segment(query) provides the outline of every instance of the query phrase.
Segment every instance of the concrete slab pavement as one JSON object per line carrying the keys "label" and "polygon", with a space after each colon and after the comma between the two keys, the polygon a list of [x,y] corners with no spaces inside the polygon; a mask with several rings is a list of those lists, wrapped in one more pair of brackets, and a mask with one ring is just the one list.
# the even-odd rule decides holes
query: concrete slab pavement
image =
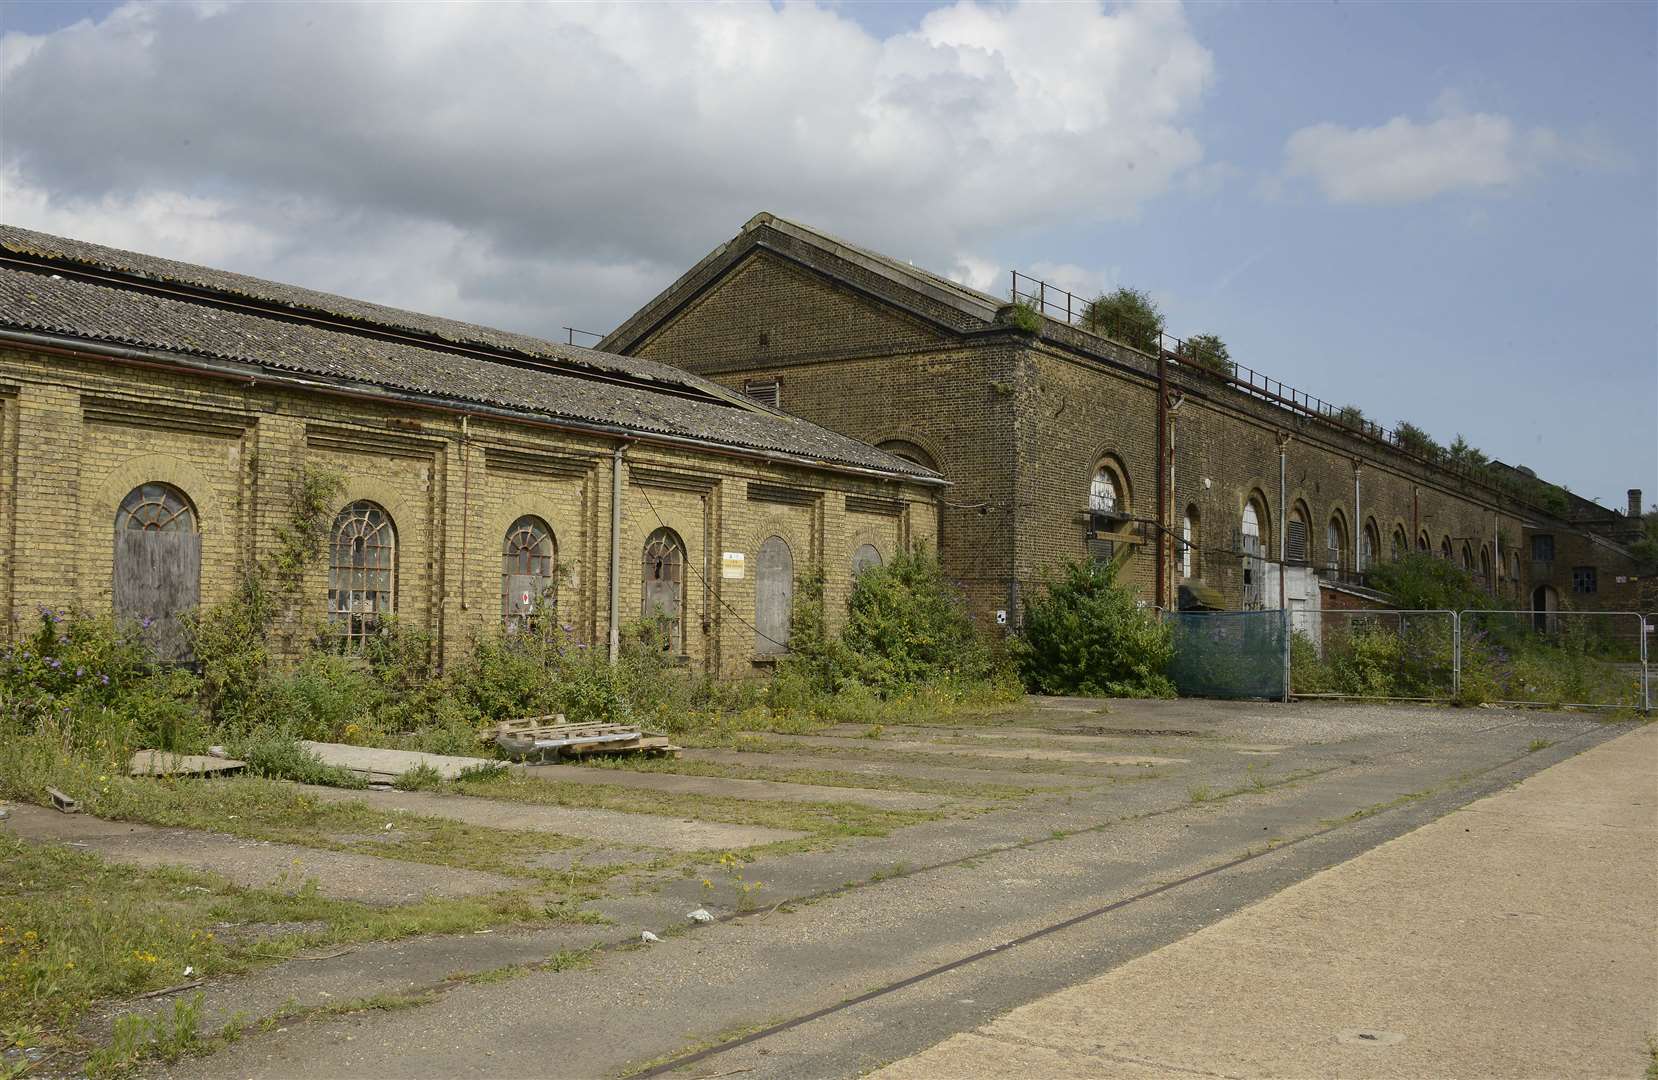
{"label": "concrete slab pavement", "polygon": [[460,897],[514,889],[523,883],[497,874],[376,857],[371,855],[316,849],[181,828],[165,828],[120,821],[110,821],[83,814],[68,815],[28,804],[11,804],[9,817],[0,828],[30,840],[60,842],[95,852],[111,862],[147,868],[179,866],[216,873],[244,887],[295,889],[308,880],[315,880],[320,896],[381,905],[411,903],[429,896]]}
{"label": "concrete slab pavement", "polygon": [[875,1073],[884,1080],[1021,1075],[1036,1077],[1262,1076],[1469,1077],[1640,1076],[1658,1023],[1658,726],[1648,726],[1562,762],[1511,788],[1339,864],[1217,923],[1089,981],[1032,1002]]}

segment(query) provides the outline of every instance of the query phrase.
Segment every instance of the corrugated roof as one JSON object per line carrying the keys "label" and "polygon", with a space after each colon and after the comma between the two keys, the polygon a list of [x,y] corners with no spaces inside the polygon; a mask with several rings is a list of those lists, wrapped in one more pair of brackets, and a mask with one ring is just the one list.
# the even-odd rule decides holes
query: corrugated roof
{"label": "corrugated roof", "polygon": [[[545,367],[508,357],[498,358],[324,325],[281,314],[215,304],[211,298],[165,295],[128,283],[91,281],[52,272],[58,263],[25,268],[13,263],[0,266],[0,326],[88,341],[103,342],[256,365],[260,368],[377,386],[454,402],[467,402],[621,429],[646,436],[656,434],[798,457],[915,478],[937,479],[931,471],[796,417],[737,400],[730,392],[692,374],[645,361],[582,350],[599,360],[590,367]],[[626,374],[638,367],[671,372],[673,380],[626,382],[584,374],[584,369]],[[58,261],[74,250],[109,251],[51,237]],[[567,350],[553,343],[506,334],[555,358]],[[100,269],[113,269],[101,256],[82,263]],[[197,274],[195,284],[206,290],[206,274]],[[1,235],[15,237],[21,230],[7,229]]]}
{"label": "corrugated roof", "polygon": [[246,275],[0,224],[0,251],[59,261],[163,285],[179,286],[219,296],[279,308],[286,314],[316,316],[432,338],[441,342],[544,359],[555,363],[589,367],[673,386],[692,386],[701,382],[682,370],[668,365],[556,343],[534,337],[382,305]]}

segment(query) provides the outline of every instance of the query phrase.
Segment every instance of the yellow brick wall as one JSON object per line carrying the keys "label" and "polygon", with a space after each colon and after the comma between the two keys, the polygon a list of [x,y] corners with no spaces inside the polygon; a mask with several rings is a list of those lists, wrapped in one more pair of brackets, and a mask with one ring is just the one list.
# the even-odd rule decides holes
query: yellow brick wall
{"label": "yellow brick wall", "polygon": [[[553,528],[561,577],[558,614],[578,640],[602,650],[608,642],[612,462],[617,440],[541,425],[480,418],[118,364],[109,360],[0,350],[0,590],[12,631],[33,619],[36,605],[109,610],[116,507],[140,483],[162,481],[183,490],[198,512],[203,544],[201,593],[205,605],[227,600],[242,566],[272,553],[306,465],[326,466],[345,478],[333,511],[360,499],[378,503],[394,521],[397,538],[396,610],[400,621],[432,632],[443,659],[454,660],[476,634],[497,632],[501,624],[501,549],[508,526],[521,515],[535,514]],[[874,542],[886,559],[902,545],[937,542],[936,497],[929,487],[784,463],[629,441],[624,450],[619,613],[624,622],[641,615],[643,544],[662,523],[676,530],[686,547],[685,652],[693,669],[733,677],[755,672],[753,570],[760,543],[773,533],[786,538],[799,576],[821,561],[831,595],[843,603],[851,584],[850,556],[857,543]],[[326,623],[327,561],[309,568],[302,591],[303,608],[278,634],[278,649],[293,649]],[[751,499],[750,483],[808,492],[805,506]],[[897,513],[847,512],[846,495],[897,501]],[[749,573],[740,581],[720,578],[720,555],[743,551]]]}

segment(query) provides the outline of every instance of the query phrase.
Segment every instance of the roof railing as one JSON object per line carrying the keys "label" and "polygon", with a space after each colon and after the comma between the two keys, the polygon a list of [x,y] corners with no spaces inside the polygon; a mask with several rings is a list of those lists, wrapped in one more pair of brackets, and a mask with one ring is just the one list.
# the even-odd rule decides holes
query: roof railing
{"label": "roof railing", "polygon": [[1119,326],[1100,316],[1092,301],[1033,277],[1012,270],[1011,302],[1025,304],[1045,317],[1148,352],[1155,351],[1167,359],[1217,379],[1251,396],[1315,417],[1421,456],[1420,452],[1401,440],[1397,432],[1364,418],[1355,406],[1339,406],[1286,384],[1262,372],[1206,351],[1204,343],[1156,331],[1155,337]]}

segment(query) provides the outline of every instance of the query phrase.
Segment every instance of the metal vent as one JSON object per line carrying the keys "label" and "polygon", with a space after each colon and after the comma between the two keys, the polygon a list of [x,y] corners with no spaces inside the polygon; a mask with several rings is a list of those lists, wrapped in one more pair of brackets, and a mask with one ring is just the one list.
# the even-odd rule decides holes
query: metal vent
{"label": "metal vent", "polygon": [[743,393],[754,401],[772,408],[780,408],[780,378],[744,380]]}

